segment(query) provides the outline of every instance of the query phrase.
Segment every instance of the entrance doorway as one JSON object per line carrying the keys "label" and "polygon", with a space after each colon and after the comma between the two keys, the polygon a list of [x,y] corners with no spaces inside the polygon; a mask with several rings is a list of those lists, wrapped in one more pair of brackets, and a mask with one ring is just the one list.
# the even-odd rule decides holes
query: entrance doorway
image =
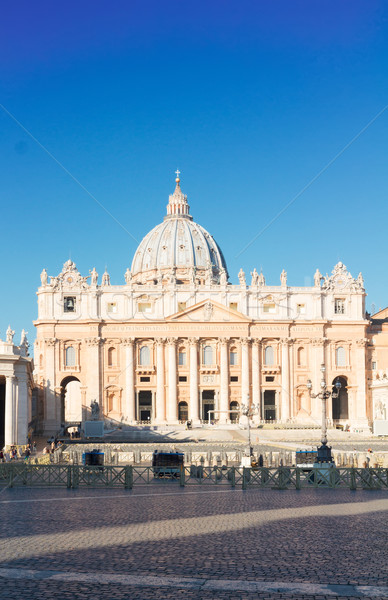
{"label": "entrance doorway", "polygon": [[[202,420],[207,421],[209,420],[209,411],[215,410],[215,390],[202,390]],[[214,413],[210,414],[211,419],[214,419],[215,417]]]}
{"label": "entrance doorway", "polygon": [[341,385],[338,398],[332,398],[332,416],[333,420],[337,420],[348,419],[348,402],[347,379],[344,377],[336,377],[332,383],[333,387],[333,391],[337,391],[335,387],[335,383],[339,381]]}
{"label": "entrance doorway", "polygon": [[183,401],[180,401],[178,405],[178,420],[181,422],[186,422],[188,419],[188,406],[187,402]]}
{"label": "entrance doorway", "polygon": [[5,438],[5,382],[1,381],[0,382],[0,448],[4,448]]}
{"label": "entrance doorway", "polygon": [[152,414],[152,391],[148,390],[139,391],[138,399],[139,397],[139,410],[138,414],[139,416],[139,420],[145,422],[151,422]]}
{"label": "entrance doorway", "polygon": [[263,410],[264,420],[269,421],[276,420],[277,417],[276,412],[276,390],[264,390],[264,405]]}

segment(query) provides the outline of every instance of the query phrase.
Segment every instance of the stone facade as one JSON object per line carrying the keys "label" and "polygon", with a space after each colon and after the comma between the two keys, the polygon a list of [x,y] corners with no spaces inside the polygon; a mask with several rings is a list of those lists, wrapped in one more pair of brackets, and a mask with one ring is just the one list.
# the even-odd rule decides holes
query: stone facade
{"label": "stone facade", "polygon": [[13,343],[14,333],[9,326],[8,328],[5,341],[0,340],[0,404],[1,420],[4,424],[4,439],[0,440],[1,444],[7,447],[17,444],[25,444],[27,440],[28,425],[32,420],[32,406],[31,402],[33,382],[32,374],[33,370],[32,359],[28,355],[28,345],[26,334],[23,330],[19,347]]}
{"label": "stone facade", "polygon": [[310,378],[316,391],[320,381],[320,364],[325,362],[329,384],[340,378],[342,385],[340,398],[329,402],[328,417],[333,423],[364,428],[373,417],[367,389],[367,331],[369,323],[365,313],[365,292],[361,273],[355,280],[341,262],[336,265],[330,276],[314,272],[314,286],[294,287],[289,285],[285,270],[280,274],[280,286],[267,286],[262,272],[252,271],[249,283],[243,269],[238,274],[239,285],[229,285],[226,262],[213,237],[191,219],[186,197],[182,194],[178,178],[175,192],[170,196],[166,219],[144,238],[135,254],[131,269],[127,268],[122,285],[112,285],[107,271],[100,282],[94,267],[88,276],[81,275],[72,261],[67,261],[59,275],[50,278],[43,269],[38,295],[37,338],[35,348],[36,382],[40,390],[45,432],[56,432],[62,423],[76,423],[89,418],[91,401],[97,400],[104,418],[113,424],[154,423],[176,423],[190,418],[193,422],[215,420],[223,424],[239,418],[241,404],[249,401],[258,407],[257,418],[266,421],[320,423],[321,402],[310,398],[306,384]]}

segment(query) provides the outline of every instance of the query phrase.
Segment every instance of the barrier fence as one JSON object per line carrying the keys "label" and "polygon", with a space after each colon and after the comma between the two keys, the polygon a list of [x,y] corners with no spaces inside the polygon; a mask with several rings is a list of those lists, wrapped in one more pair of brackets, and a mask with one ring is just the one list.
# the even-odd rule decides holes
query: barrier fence
{"label": "barrier fence", "polygon": [[388,490],[388,469],[380,468],[314,468],[310,470],[304,470],[295,467],[261,468],[256,469],[235,467],[223,468],[218,467],[186,466],[169,475],[155,474],[152,467],[114,466],[93,466],[50,464],[0,463],[0,487],[65,487],[75,489],[81,487],[98,487],[131,489],[139,485],[149,485],[156,486],[166,484],[182,486],[205,485],[219,485],[235,487],[285,490],[322,487],[372,490],[383,489]]}

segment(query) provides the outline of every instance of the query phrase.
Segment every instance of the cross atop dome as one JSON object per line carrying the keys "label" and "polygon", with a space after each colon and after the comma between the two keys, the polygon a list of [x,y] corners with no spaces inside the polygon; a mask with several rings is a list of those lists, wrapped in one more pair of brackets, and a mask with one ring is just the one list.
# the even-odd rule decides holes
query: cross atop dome
{"label": "cross atop dome", "polygon": [[189,213],[189,206],[187,200],[187,196],[183,194],[183,193],[180,187],[180,172],[178,168],[175,172],[176,176],[176,186],[173,194],[169,196],[169,202],[167,206],[167,218],[174,217],[180,217],[187,218],[192,220],[192,217]]}

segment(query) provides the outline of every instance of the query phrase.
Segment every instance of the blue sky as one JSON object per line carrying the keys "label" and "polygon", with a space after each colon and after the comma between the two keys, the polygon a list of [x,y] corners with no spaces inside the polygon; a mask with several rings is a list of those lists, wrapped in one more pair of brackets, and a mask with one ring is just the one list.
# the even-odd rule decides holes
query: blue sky
{"label": "blue sky", "polygon": [[[101,276],[106,264],[113,283],[120,283],[141,238],[163,218],[177,167],[195,219],[214,236],[224,253],[233,283],[241,266],[247,272],[262,268],[268,284],[278,285],[280,272],[285,267],[290,285],[308,285],[317,266],[325,274],[341,259],[355,276],[362,270],[368,294],[368,308],[388,306],[387,241],[387,200],[388,108],[269,227],[265,227],[388,103],[388,5],[382,1],[198,1],[194,3],[149,1],[19,2],[3,2],[0,29],[0,105],[0,137],[2,229],[2,292],[0,298],[0,337],[10,322],[19,337],[23,326],[34,337],[32,321],[36,316],[36,292],[42,267],[55,276],[70,255],[85,276],[94,265]],[[42,149],[42,145],[122,224],[122,228]],[[266,228],[245,251],[241,251],[262,229]]]}

